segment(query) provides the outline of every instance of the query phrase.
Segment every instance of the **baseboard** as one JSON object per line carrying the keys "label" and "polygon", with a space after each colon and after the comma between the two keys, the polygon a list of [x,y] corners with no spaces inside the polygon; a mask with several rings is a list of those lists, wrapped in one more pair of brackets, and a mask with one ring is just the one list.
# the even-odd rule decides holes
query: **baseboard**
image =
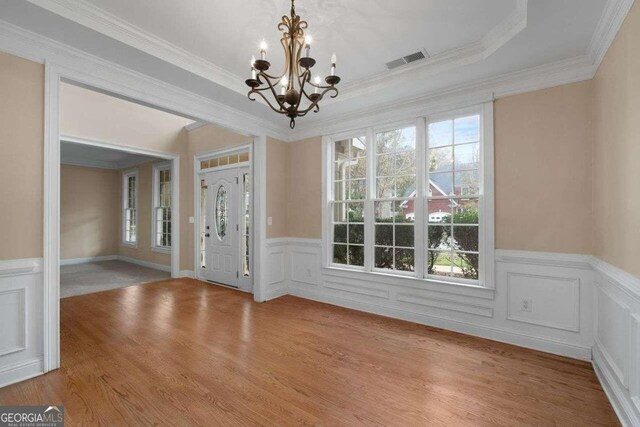
{"label": "baseboard", "polygon": [[379,315],[394,318],[448,330],[536,350],[555,354],[587,361],[591,361],[591,348],[578,346],[557,341],[542,337],[491,327],[463,322],[430,315],[353,300],[334,296],[311,290],[294,287],[289,289],[289,294],[294,296]]}
{"label": "baseboard", "polygon": [[286,285],[275,287],[274,285],[273,289],[268,289],[265,296],[265,302],[268,301],[287,295],[291,293]]}
{"label": "baseboard", "polygon": [[[142,260],[120,255],[106,255],[108,256],[85,257],[60,260],[60,264],[61,266],[82,264],[94,262],[118,260],[142,266],[149,268],[167,272],[171,272],[171,267],[168,265],[159,264],[148,261]],[[193,272],[188,270],[180,271],[180,277],[194,277]]]}
{"label": "baseboard", "polygon": [[44,366],[43,357],[19,362],[5,367],[0,370],[0,388],[38,376],[44,374]]}
{"label": "baseboard", "polygon": [[61,259],[60,264],[61,266],[81,264],[93,262],[107,261],[111,261],[119,259],[119,255],[105,255],[107,256],[84,257],[79,258]]}
{"label": "baseboard", "polygon": [[159,264],[147,261],[132,258],[120,255],[118,256],[118,260],[138,265],[149,268],[167,272],[171,273],[171,266]]}
{"label": "baseboard", "polygon": [[619,383],[615,378],[616,376],[610,368],[596,342],[593,348],[593,367],[596,374],[601,385],[619,419],[620,423],[624,426],[640,426],[640,417],[634,409],[634,402],[629,399],[627,394],[621,387]]}
{"label": "baseboard", "polygon": [[181,270],[179,273],[179,277],[182,278],[195,278],[195,276],[194,271],[190,270]]}

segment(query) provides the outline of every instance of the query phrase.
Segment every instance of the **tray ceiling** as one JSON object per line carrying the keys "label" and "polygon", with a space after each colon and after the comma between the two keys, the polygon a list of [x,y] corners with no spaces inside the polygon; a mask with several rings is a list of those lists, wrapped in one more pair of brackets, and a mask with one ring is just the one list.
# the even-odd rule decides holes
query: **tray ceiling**
{"label": "tray ceiling", "polygon": [[[338,56],[338,69],[342,79],[339,98],[325,103],[321,112],[304,118],[299,125],[329,120],[334,117],[357,112],[495,79],[516,78],[520,73],[576,68],[576,75],[585,76],[584,68],[596,64],[617,28],[609,28],[620,23],[619,10],[628,10],[629,0],[430,0],[296,0],[297,13],[310,24],[308,32],[314,39],[312,54],[318,61],[317,72],[328,71],[328,59],[334,50]],[[283,58],[276,26],[282,15],[288,13],[290,3],[286,0],[247,0],[240,2],[213,0],[193,0],[186,2],[167,0],[30,0],[26,2],[5,2],[0,5],[1,19],[53,39],[264,119],[277,120],[265,106],[247,101],[244,80],[248,75],[250,58],[262,37],[270,44],[268,56],[275,68],[280,68]],[[429,58],[389,71],[384,63],[423,49],[428,53]]]}

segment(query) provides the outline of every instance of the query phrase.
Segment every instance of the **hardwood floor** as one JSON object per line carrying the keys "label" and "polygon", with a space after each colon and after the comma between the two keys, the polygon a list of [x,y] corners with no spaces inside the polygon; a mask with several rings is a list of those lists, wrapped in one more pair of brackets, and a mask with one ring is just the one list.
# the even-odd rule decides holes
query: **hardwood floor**
{"label": "hardwood floor", "polygon": [[504,344],[291,297],[285,297],[263,304],[254,303],[249,295],[188,279],[180,279],[61,299],[62,369],[0,390],[0,405],[64,404],[67,424],[138,425],[434,425],[438,426],[479,425],[618,425],[617,419],[598,382],[590,364]]}

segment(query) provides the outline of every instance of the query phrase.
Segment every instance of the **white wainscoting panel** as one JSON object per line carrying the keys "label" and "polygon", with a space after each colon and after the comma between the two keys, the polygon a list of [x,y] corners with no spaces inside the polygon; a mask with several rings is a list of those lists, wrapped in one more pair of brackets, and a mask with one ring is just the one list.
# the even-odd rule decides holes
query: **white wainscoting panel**
{"label": "white wainscoting panel", "polygon": [[0,338],[0,357],[16,352],[25,350],[27,338],[26,329],[27,325],[26,288],[10,289],[0,290]]}
{"label": "white wainscoting panel", "polygon": [[42,336],[43,330],[42,301],[42,258],[0,261],[0,387],[35,376],[43,372],[43,349]]}
{"label": "white wainscoting panel", "polygon": [[266,273],[265,275],[267,283],[265,294],[265,301],[266,301],[288,294],[287,277],[287,271],[285,263],[287,250],[287,241],[282,239],[268,239],[266,243]]}
{"label": "white wainscoting panel", "polygon": [[594,318],[596,324],[593,351],[593,363],[597,374],[622,424],[628,426],[640,426],[640,279],[594,257],[592,264],[594,271],[594,283],[597,290],[595,299]]}
{"label": "white wainscoting panel", "polygon": [[[283,245],[288,267],[285,271],[287,292],[296,296],[406,320],[590,361],[593,339],[593,324],[590,314],[593,296],[592,273],[588,256],[547,254],[513,251],[497,251],[495,288],[483,288],[464,286],[393,276],[322,268],[321,241],[314,239],[278,239],[270,243],[271,251],[280,251]],[[521,299],[532,300],[532,311],[521,311]],[[280,272],[276,264],[269,267]]]}
{"label": "white wainscoting panel", "polygon": [[[580,279],[576,277],[557,277],[528,274],[512,271],[507,273],[507,319],[575,332],[579,332],[580,322]],[[526,303],[527,309],[522,308]]]}

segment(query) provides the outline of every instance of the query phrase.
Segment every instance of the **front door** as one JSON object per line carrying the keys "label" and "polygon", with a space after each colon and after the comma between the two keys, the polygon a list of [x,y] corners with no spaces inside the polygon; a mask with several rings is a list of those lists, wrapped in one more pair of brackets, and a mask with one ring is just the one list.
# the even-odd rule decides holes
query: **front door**
{"label": "front door", "polygon": [[205,201],[206,209],[204,223],[205,262],[202,271],[205,279],[212,282],[251,291],[250,280],[248,269],[249,238],[248,207],[248,168],[234,168],[205,173],[206,196]]}

